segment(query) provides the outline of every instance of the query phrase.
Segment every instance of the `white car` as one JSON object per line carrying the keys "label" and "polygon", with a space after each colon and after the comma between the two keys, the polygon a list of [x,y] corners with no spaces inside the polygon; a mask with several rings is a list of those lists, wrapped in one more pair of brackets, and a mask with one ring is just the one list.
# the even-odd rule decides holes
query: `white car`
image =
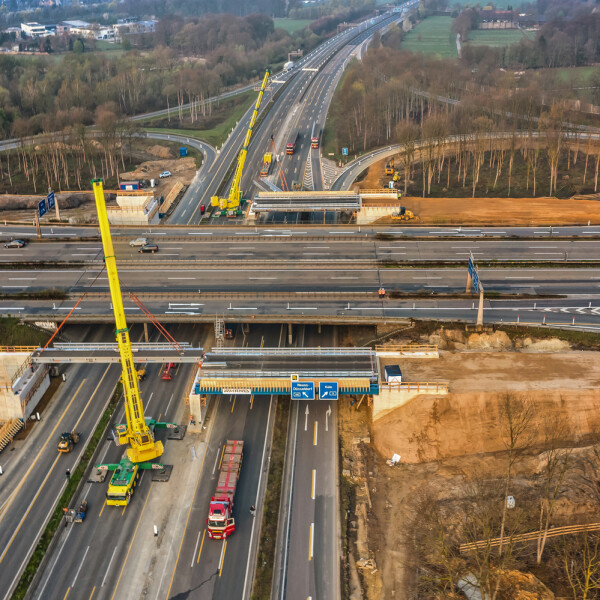
{"label": "white car", "polygon": [[143,246],[148,244],[148,240],[144,237],[140,237],[130,241],[129,243],[130,247],[134,247]]}
{"label": "white car", "polygon": [[168,171],[164,171],[159,174],[159,178],[166,178],[171,176],[171,172],[167,170]]}

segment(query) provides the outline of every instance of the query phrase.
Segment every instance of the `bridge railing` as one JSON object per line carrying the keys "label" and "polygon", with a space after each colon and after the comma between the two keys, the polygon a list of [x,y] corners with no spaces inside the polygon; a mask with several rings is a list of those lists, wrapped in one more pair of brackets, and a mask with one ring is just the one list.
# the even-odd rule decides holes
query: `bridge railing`
{"label": "bridge railing", "polygon": [[415,344],[409,345],[395,345],[375,346],[375,351],[378,356],[394,356],[417,357],[439,357],[438,347],[437,345]]}
{"label": "bridge railing", "polygon": [[[202,372],[202,378],[231,379],[254,379],[277,378],[285,378],[289,380],[292,373],[290,370],[283,371],[279,370],[264,370],[260,371],[244,370],[235,371],[231,370],[217,371],[205,371],[203,367]],[[336,379],[357,378],[366,378],[370,379],[377,376],[371,370],[367,371],[361,370],[332,370],[328,371],[312,370],[302,370],[297,372],[304,378]]]}
{"label": "bridge railing", "polygon": [[402,383],[392,383],[382,384],[379,388],[383,391],[413,391],[434,394],[436,393],[441,394],[448,394],[449,386],[448,382],[404,382]]}
{"label": "bridge railing", "polygon": [[[108,342],[106,343],[56,343],[52,348],[48,348],[46,351],[56,350],[72,352],[95,351],[109,351],[111,350],[118,351],[118,347],[117,343]],[[149,351],[154,350],[158,351],[173,350],[173,345],[169,343],[131,343],[133,352],[140,351]],[[191,347],[190,342],[177,342],[184,350]]]}
{"label": "bridge railing", "polygon": [[282,348],[271,347],[257,348],[217,348],[213,347],[210,353],[215,355],[256,356],[360,356],[367,357],[372,355],[373,351],[369,348],[331,347]]}

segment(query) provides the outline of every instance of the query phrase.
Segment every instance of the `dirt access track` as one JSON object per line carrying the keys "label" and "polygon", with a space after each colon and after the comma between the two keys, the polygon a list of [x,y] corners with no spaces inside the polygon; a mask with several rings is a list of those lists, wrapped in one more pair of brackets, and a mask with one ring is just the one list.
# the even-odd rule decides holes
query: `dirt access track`
{"label": "dirt access track", "polygon": [[[430,225],[508,226],[575,225],[600,224],[600,202],[589,200],[559,199],[550,197],[526,198],[437,198],[405,197],[398,202],[414,212],[418,220],[411,223]],[[384,218],[376,222],[380,223],[392,223],[391,219]]]}

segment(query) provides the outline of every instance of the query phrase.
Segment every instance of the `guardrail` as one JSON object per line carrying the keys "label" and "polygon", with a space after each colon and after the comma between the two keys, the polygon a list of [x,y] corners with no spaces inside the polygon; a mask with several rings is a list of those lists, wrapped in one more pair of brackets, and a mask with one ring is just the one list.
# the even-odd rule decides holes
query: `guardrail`
{"label": "guardrail", "polygon": [[[600,530],[600,523],[589,523],[591,524],[575,525],[550,528],[546,534],[547,538],[571,534]],[[475,542],[460,544],[460,552],[465,552],[483,548],[498,547],[502,538],[498,537],[487,540],[480,540]],[[505,536],[502,540],[503,545],[515,543],[524,543],[537,540],[539,536],[545,532],[537,531],[509,536]]]}
{"label": "guardrail", "polygon": [[212,378],[221,380],[226,379],[247,379],[286,378],[289,380],[291,373],[297,373],[302,377],[339,379],[352,378],[365,378],[370,379],[376,376],[372,371],[356,370],[331,370],[327,371],[321,370],[309,370],[297,369],[292,366],[287,370],[264,370],[260,371],[252,370],[205,371],[202,367],[202,378]]}
{"label": "guardrail", "polygon": [[[71,351],[100,351],[111,350],[118,351],[118,344],[109,342],[107,343],[57,343],[51,348],[46,349],[46,351],[50,350]],[[152,350],[161,351],[173,349],[173,345],[168,343],[131,343],[132,351],[145,351]],[[191,344],[188,342],[177,342],[183,348],[190,348]]]}
{"label": "guardrail", "polygon": [[449,386],[448,382],[404,382],[402,383],[387,383],[381,384],[380,389],[383,391],[413,391],[425,393],[431,393],[448,394]]}
{"label": "guardrail", "polygon": [[369,348],[333,347],[316,347],[294,348],[279,348],[275,347],[255,348],[217,348],[213,347],[210,354],[230,356],[232,355],[239,356],[365,356],[370,357],[373,351]]}
{"label": "guardrail", "polygon": [[27,353],[31,354],[39,347],[35,346],[0,346],[0,353]]}

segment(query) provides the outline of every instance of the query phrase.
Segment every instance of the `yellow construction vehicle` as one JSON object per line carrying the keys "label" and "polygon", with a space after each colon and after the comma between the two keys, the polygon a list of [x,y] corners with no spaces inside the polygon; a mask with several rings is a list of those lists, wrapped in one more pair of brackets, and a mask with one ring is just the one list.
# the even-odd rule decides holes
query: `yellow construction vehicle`
{"label": "yellow construction vehicle", "polygon": [[393,221],[407,221],[412,220],[417,218],[412,211],[408,210],[404,207],[400,207],[398,212],[392,214],[391,217]]}
{"label": "yellow construction vehicle", "polygon": [[387,162],[385,166],[385,175],[393,175],[394,173],[394,159],[392,158]]}
{"label": "yellow construction vehicle", "polygon": [[268,152],[264,154],[263,164],[260,173],[260,177],[264,177],[268,176],[271,168],[272,160],[272,152]]}
{"label": "yellow construction vehicle", "polygon": [[80,433],[75,431],[70,432],[65,432],[61,434],[57,448],[59,452],[64,453],[68,453],[72,451],[75,445],[79,442],[80,438]]}
{"label": "yellow construction vehicle", "polygon": [[143,405],[140,395],[138,384],[140,373],[136,370],[123,305],[121,292],[105,202],[102,180],[92,180],[104,253],[104,260],[108,278],[116,327],[116,337],[123,371],[122,377],[125,405],[126,424],[115,425],[116,441],[119,445],[126,444],[130,445],[119,464],[96,465],[98,469],[114,471],[107,493],[107,505],[127,505],[139,478],[139,469],[164,469],[162,465],[150,462],[163,454],[163,443],[154,439],[154,429],[159,427],[176,428],[174,423],[159,423],[144,416]]}
{"label": "yellow construction vehicle", "polygon": [[267,69],[264,77],[250,122],[243,145],[240,152],[229,194],[227,198],[221,198],[218,196],[211,197],[211,205],[215,207],[219,206],[221,210],[221,214],[230,217],[234,217],[242,214],[240,207],[242,199],[242,192],[240,187],[243,170],[247,155],[250,141],[258,113],[271,71]]}

